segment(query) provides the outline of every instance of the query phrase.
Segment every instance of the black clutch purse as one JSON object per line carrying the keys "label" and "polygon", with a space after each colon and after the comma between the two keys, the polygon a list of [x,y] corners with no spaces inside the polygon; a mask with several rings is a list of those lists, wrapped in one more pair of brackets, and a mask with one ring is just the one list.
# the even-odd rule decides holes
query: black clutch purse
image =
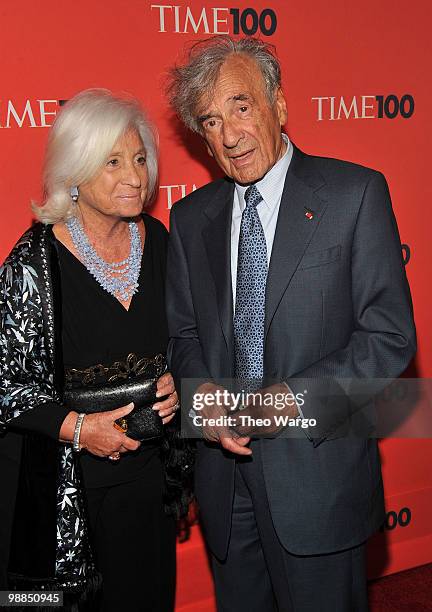
{"label": "black clutch purse", "polygon": [[166,361],[164,355],[158,355],[152,358],[139,358],[131,352],[124,362],[118,361],[109,367],[100,364],[82,370],[70,369],[65,372],[65,386],[63,401],[66,407],[76,411],[88,414],[112,410],[134,402],[134,409],[128,415],[117,420],[116,424],[130,437],[136,440],[141,441],[159,438],[163,435],[163,424],[158,412],[152,409],[153,404],[162,398],[156,398],[157,382],[158,378],[166,371]]}

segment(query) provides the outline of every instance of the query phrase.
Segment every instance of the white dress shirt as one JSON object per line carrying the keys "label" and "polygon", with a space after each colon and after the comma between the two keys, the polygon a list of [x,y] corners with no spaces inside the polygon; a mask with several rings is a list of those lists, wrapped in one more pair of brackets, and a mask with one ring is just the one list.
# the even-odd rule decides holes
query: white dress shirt
{"label": "white dress shirt", "polygon": [[[285,153],[260,181],[254,183],[264,200],[257,205],[258,214],[265,234],[267,252],[267,261],[269,266],[282,195],[286,176],[293,153],[293,147],[286,135],[281,135],[287,146]],[[243,211],[246,205],[244,196],[248,187],[235,183],[231,228],[231,271],[233,302],[233,313],[235,309],[237,266],[240,226]]]}

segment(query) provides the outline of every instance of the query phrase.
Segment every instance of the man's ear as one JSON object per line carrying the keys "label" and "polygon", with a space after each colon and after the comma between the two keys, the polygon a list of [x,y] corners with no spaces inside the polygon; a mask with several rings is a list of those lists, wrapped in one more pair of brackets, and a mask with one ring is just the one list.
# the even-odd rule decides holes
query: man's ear
{"label": "man's ear", "polygon": [[285,98],[282,89],[278,88],[276,92],[276,99],[275,101],[279,122],[282,127],[286,123],[287,119],[287,107]]}
{"label": "man's ear", "polygon": [[210,147],[206,141],[206,146],[208,154],[212,157],[214,157],[213,153]]}

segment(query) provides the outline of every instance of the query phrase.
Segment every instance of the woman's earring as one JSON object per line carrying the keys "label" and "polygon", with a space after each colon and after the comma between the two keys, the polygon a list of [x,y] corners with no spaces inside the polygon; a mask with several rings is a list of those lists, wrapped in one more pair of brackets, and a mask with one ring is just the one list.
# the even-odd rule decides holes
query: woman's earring
{"label": "woman's earring", "polygon": [[77,203],[79,195],[79,190],[77,186],[73,186],[72,188],[71,186],[70,193],[71,198],[75,204],[76,203]]}

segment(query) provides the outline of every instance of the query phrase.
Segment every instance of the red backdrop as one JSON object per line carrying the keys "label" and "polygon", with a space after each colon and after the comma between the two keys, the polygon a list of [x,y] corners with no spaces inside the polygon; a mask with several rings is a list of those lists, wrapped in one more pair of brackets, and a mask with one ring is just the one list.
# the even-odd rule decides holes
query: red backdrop
{"label": "red backdrop", "polygon": [[[68,3],[49,0],[40,3],[24,0],[19,3],[2,3],[0,10],[0,56],[3,60],[0,96],[0,186],[1,202],[0,259],[4,257],[31,220],[29,200],[41,198],[40,177],[43,153],[49,127],[61,101],[88,87],[106,87],[116,92],[129,91],[141,100],[160,131],[160,189],[153,213],[168,225],[170,203],[219,174],[199,140],[184,135],[168,109],[163,94],[164,75],[186,42],[215,33],[256,33],[276,45],[283,69],[283,82],[289,109],[287,133],[306,152],[343,158],[381,170],[388,180],[399,225],[415,309],[419,343],[418,354],[409,376],[431,377],[431,326],[426,323],[430,305],[427,274],[431,263],[430,229],[431,223],[428,146],[431,138],[429,73],[430,67],[430,4],[425,0],[407,4],[388,0],[355,2],[308,0],[287,2],[178,0],[175,5],[139,0],[76,0]],[[430,440],[388,440],[382,443],[383,465],[389,516],[387,525],[370,546],[370,575],[388,573],[432,560],[432,530],[429,519],[432,493],[431,463],[432,451]],[[179,548],[179,579],[178,610],[185,610],[198,603],[199,610],[212,610],[210,581],[199,533],[195,530],[192,541]]]}

